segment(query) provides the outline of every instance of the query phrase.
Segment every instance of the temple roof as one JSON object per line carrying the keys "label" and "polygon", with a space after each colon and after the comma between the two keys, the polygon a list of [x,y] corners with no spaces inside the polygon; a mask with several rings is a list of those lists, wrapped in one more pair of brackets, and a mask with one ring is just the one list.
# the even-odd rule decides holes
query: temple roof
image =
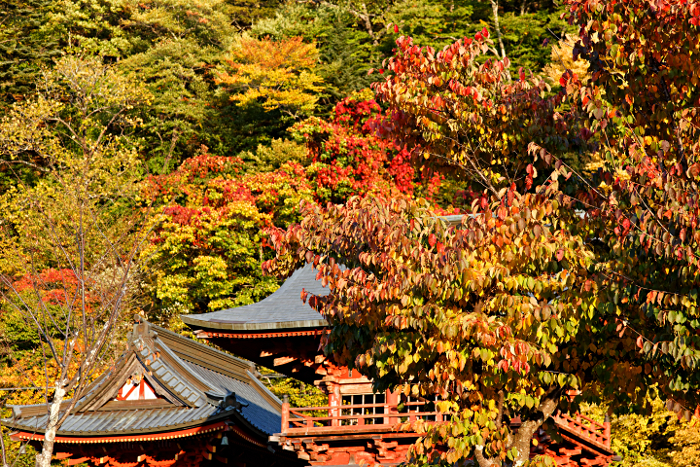
{"label": "temple roof", "polygon": [[[127,350],[113,367],[101,376],[91,385],[58,431],[58,438],[107,436],[111,438],[177,431],[223,423],[236,425],[267,440],[268,435],[279,431],[281,420],[281,401],[266,388],[254,374],[255,370],[253,364],[140,320],[128,336]],[[12,428],[31,433],[43,433],[47,420],[47,404],[12,406],[13,418],[2,421]]]}
{"label": "temple roof", "polygon": [[321,285],[321,281],[316,279],[317,272],[310,263],[295,271],[277,291],[259,302],[249,305],[201,314],[183,315],[179,316],[187,325],[197,328],[230,330],[255,331],[278,329],[327,327],[328,323],[320,314],[309,305],[301,300],[301,293],[303,289],[312,294],[319,296],[326,296],[330,291]]}
{"label": "temple roof", "polygon": [[[328,327],[328,323],[321,315],[309,305],[301,300],[302,289],[316,296],[328,296],[329,290],[321,285],[321,281],[316,279],[317,272],[310,263],[295,271],[283,284],[279,289],[266,298],[254,304],[201,314],[181,315],[181,320],[188,325],[196,329],[257,332],[266,330],[316,328]],[[463,218],[462,214],[437,217],[450,226],[455,226],[461,223]]]}

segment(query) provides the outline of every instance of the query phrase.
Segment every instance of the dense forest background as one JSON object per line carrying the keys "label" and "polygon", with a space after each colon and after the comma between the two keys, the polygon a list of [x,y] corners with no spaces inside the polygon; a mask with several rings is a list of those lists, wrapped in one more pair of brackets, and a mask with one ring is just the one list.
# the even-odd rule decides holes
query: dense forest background
{"label": "dense forest background", "polygon": [[[61,218],[69,208],[52,194],[71,165],[63,155],[87,151],[96,155],[101,172],[97,190],[128,185],[131,189],[119,191],[119,202],[101,204],[104,225],[116,232],[127,232],[138,214],[149,227],[145,242],[138,249],[139,272],[130,278],[128,308],[120,320],[114,342],[128,329],[133,313],[143,313],[152,322],[186,333],[178,317],[182,313],[206,312],[256,302],[277,289],[279,281],[262,275],[260,265],[274,254],[267,241],[266,227],[286,227],[300,219],[299,202],[340,203],[354,195],[393,190],[426,198],[443,214],[458,212],[477,196],[476,188],[458,177],[412,166],[405,149],[379,137],[376,131],[387,110],[375,101],[370,84],[383,78],[383,61],[392,55],[397,37],[410,35],[417,45],[440,48],[488,28],[494,43],[483,59],[509,57],[511,70],[543,75],[554,91],[565,68],[575,69],[584,80],[587,67],[572,59],[571,29],[561,17],[563,9],[554,1],[384,0],[259,0],[0,0],[0,223],[20,241],[35,220],[20,200],[29,195],[46,200],[40,211]],[[694,465],[700,444],[697,432],[684,426],[656,400],[652,417],[628,416],[614,418],[615,449],[624,457],[624,465]],[[39,386],[44,375],[36,345],[39,338],[16,309],[5,305],[0,311],[0,383],[2,404],[39,401],[38,392],[9,389]],[[48,295],[65,286],[65,275],[49,255],[38,252],[33,266],[41,277],[41,293]],[[291,393],[293,403],[307,405],[321,397],[318,392],[288,379],[270,382],[277,394]],[[8,254],[0,264],[0,274],[14,279],[13,287],[28,298],[37,291]],[[571,153],[570,163],[584,170],[597,164]],[[605,410],[591,406],[591,414],[602,419]],[[98,266],[104,276],[116,265]],[[87,251],[87,257],[99,258],[101,251]],[[28,453],[21,462],[32,463]]]}

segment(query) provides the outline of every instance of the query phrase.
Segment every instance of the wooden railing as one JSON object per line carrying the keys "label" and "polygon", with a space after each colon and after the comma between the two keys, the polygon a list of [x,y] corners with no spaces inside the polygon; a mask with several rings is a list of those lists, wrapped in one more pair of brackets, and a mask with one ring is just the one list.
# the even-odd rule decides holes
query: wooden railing
{"label": "wooden railing", "polygon": [[394,404],[385,403],[371,404],[358,404],[318,407],[290,408],[287,402],[283,403],[282,419],[282,434],[293,434],[330,431],[337,430],[352,432],[366,429],[390,429],[400,423],[413,422],[420,418],[430,423],[436,423],[445,421],[444,414],[432,410],[432,404],[424,402],[408,402],[401,404],[401,408]]}
{"label": "wooden railing", "polygon": [[[435,411],[433,403],[420,401],[403,403],[399,406],[390,403],[356,404],[334,406],[291,408],[286,400],[282,407],[282,435],[300,435],[319,434],[330,431],[353,432],[379,430],[392,430],[397,424],[411,422],[420,418],[430,423],[439,423],[447,420],[449,415]],[[602,424],[578,413],[574,417],[560,412],[552,417],[558,426],[563,427],[576,434],[581,438],[606,447],[610,448],[610,422]]]}
{"label": "wooden railing", "polygon": [[606,418],[606,422],[602,424],[590,418],[578,413],[573,417],[565,413],[559,412],[552,417],[558,426],[567,428],[571,431],[577,433],[580,437],[602,445],[608,448],[610,447],[610,423]]}

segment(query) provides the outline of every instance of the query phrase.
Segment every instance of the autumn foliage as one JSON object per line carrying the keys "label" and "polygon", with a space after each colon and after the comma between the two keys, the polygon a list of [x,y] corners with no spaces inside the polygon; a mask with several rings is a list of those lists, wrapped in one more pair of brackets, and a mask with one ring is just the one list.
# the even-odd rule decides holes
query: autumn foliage
{"label": "autumn foliage", "polygon": [[167,320],[177,312],[209,311],[257,301],[274,290],[277,286],[274,281],[263,279],[258,271],[262,253],[263,229],[274,225],[283,226],[296,219],[296,207],[301,199],[311,199],[311,188],[304,176],[304,169],[297,164],[289,164],[274,172],[246,176],[240,173],[241,161],[236,158],[213,156],[206,152],[187,161],[173,174],[152,178],[149,193],[158,197],[157,201],[165,206],[150,244],[143,256],[154,264],[156,273],[150,286],[161,309],[162,319]]}
{"label": "autumn foliage", "polygon": [[378,104],[373,100],[359,100],[352,98],[346,98],[335,106],[332,119],[326,120],[312,118],[299,124],[293,129],[296,134],[306,145],[310,160],[308,171],[317,188],[317,200],[322,203],[329,201],[340,202],[354,195],[363,195],[369,193],[419,193],[429,195],[439,188],[440,177],[416,170],[411,163],[409,151],[404,147],[377,136],[376,129],[385,118]]}
{"label": "autumn foliage", "polygon": [[346,99],[336,106],[333,118],[329,121],[311,118],[293,127],[294,136],[303,143],[307,155],[305,160],[284,162],[278,169],[270,172],[245,173],[243,161],[238,158],[212,155],[206,149],[199,155],[185,161],[177,171],[167,175],[151,177],[145,193],[164,209],[161,216],[154,220],[155,233],[142,256],[154,265],[148,288],[158,304],[152,312],[167,321],[176,313],[212,311],[258,301],[277,288],[276,280],[262,275],[260,264],[272,253],[266,246],[265,230],[274,227],[286,227],[300,220],[299,207],[302,200],[320,203],[341,202],[354,195],[398,194],[435,190],[440,178],[429,178],[425,183],[409,163],[407,153],[380,139],[374,133],[373,127],[382,116],[377,102]]}
{"label": "autumn foliage", "polygon": [[240,105],[261,105],[266,111],[279,109],[292,114],[307,114],[312,111],[318,99],[317,95],[322,89],[320,85],[321,80],[313,70],[319,54],[314,44],[306,44],[299,38],[293,38],[276,41],[269,38],[260,39],[244,36],[237,41],[231,51],[231,57],[227,62],[230,68],[219,73],[217,77],[218,83],[231,93],[230,100]]}
{"label": "autumn foliage", "polygon": [[566,349],[578,330],[578,312],[582,299],[580,293],[592,256],[580,237],[572,236],[564,223],[557,222],[562,205],[555,182],[538,193],[521,195],[510,189],[506,196],[508,203],[497,203],[473,216],[466,216],[461,225],[450,229],[428,207],[405,198],[392,201],[377,199],[352,199],[344,206],[322,210],[309,204],[303,222],[274,237],[279,258],[265,266],[272,272],[294,267],[312,260],[332,293],[326,297],[309,297],[310,303],[322,312],[333,328],[325,349],[338,361],[358,369],[374,380],[377,390],[400,387],[406,396],[440,398],[439,410],[456,414],[449,436],[431,432],[416,449],[417,463],[432,461],[430,444],[462,438],[462,433],[492,433],[466,439],[461,447],[443,452],[442,457],[448,464],[469,456],[478,445],[485,445],[484,456],[517,458],[516,452],[504,449],[510,432],[496,421],[500,408],[490,404],[504,394],[506,404],[521,415],[522,427],[515,436],[529,443],[542,410],[550,416],[563,389],[582,386],[580,375],[559,371],[566,358]]}
{"label": "autumn foliage", "polygon": [[[410,200],[354,199],[342,207],[307,207],[302,223],[276,235],[277,258],[266,267],[279,275],[304,262],[313,261],[332,292],[326,297],[305,297],[334,325],[325,350],[374,379],[378,388],[399,388],[412,397],[441,398],[441,408],[454,414],[448,427],[430,428],[414,449],[414,465],[434,463],[452,464],[473,456],[484,467],[509,460],[528,461],[530,436],[557,408],[574,411],[583,400],[609,404],[611,412],[652,411],[648,401],[659,395],[680,417],[691,418],[700,403],[700,317],[698,310],[700,235],[697,230],[700,167],[698,138],[700,7],[696,2],[635,0],[610,2],[569,0],[568,20],[580,28],[573,59],[587,59],[590,75],[586,81],[568,69],[560,76],[558,92],[550,92],[545,82],[520,70],[514,74],[507,61],[477,60],[490,44],[487,30],[437,51],[415,45],[410,38],[399,37],[394,57],[386,63],[387,78],[374,86],[380,100],[389,105],[379,133],[399,147],[410,148],[412,160],[444,170],[458,170],[483,192],[462,224],[450,228],[425,206]],[[518,414],[522,423],[514,429],[504,419]],[[594,161],[597,171],[583,170],[581,161]],[[577,396],[561,398],[562,393],[573,390]]]}
{"label": "autumn foliage", "polygon": [[[257,24],[258,35],[232,33],[227,3],[215,0],[191,9],[181,2],[135,6],[126,21],[106,22],[109,58],[129,45],[131,58],[116,62],[138,72],[148,64],[147,89],[101,61],[70,56],[58,61],[39,88],[42,98],[17,99],[0,123],[1,170],[18,169],[19,179],[0,199],[3,233],[0,252],[21,251],[1,264],[5,289],[17,290],[16,298],[58,310],[81,283],[91,286],[83,301],[88,316],[99,301],[116,302],[99,284],[101,275],[119,272],[125,253],[103,262],[105,233],[122,240],[142,227],[127,223],[148,204],[158,208],[148,221],[148,241],[132,249],[147,272],[135,278],[127,270],[118,290],[132,299],[132,278],[148,318],[177,328],[177,314],[212,311],[259,301],[277,288],[279,279],[309,261],[331,293],[325,297],[304,296],[331,324],[324,351],[373,379],[377,389],[401,390],[402,396],[433,401],[452,418],[441,426],[413,425],[422,435],[409,460],[413,465],[455,465],[473,458],[482,466],[550,462],[529,457],[532,436],[558,410],[574,412],[589,402],[619,415],[617,427],[639,414],[658,418],[660,400],[683,420],[700,414],[700,114],[700,2],[693,0],[563,0],[569,27],[554,54],[572,54],[545,69],[549,80],[513,65],[504,50],[495,59],[492,33],[485,28],[437,50],[399,33],[415,29],[401,20],[441,2],[419,2],[395,17],[370,2],[372,16],[396,27],[370,28],[374,53],[356,41],[343,24],[344,36],[308,33],[302,29],[319,25],[300,20],[312,3],[353,14],[338,2],[312,2],[284,7],[292,15]],[[2,331],[11,337],[16,368],[28,372],[42,346],[62,342],[59,335],[36,337],[21,316],[1,309]],[[86,204],[110,211],[82,241],[99,245],[83,252],[71,223],[61,227]],[[446,211],[434,205],[446,177],[464,197],[462,220],[440,218]],[[51,246],[85,258],[81,279],[46,253],[29,265],[28,257]],[[161,175],[143,176],[141,159],[177,158]],[[346,64],[377,53],[393,37],[397,48],[381,65],[374,58],[351,70]],[[686,458],[695,463],[693,427],[677,422]],[[371,67],[372,92],[340,80]],[[424,38],[437,35],[441,21],[427,15]],[[85,159],[96,161],[87,173],[95,179],[81,192]],[[82,337],[71,341],[68,361],[83,350]],[[142,39],[118,30],[116,23],[145,33]],[[330,47],[344,48],[345,55],[337,59],[326,54]],[[625,450],[647,449],[636,437]],[[74,374],[70,361],[55,374]],[[60,227],[46,235],[46,218]],[[66,187],[76,188],[78,195],[63,199]],[[341,83],[345,98],[331,98]],[[467,7],[459,6],[448,17],[457,18]],[[78,34],[87,47],[89,28]],[[159,45],[142,54],[145,41]],[[126,14],[121,5],[109,14]],[[14,374],[5,384],[20,384]]]}
{"label": "autumn foliage", "polygon": [[387,63],[386,68],[392,78],[374,84],[374,88],[379,99],[389,105],[388,117],[379,134],[401,147],[407,149],[415,162],[461,173],[477,187],[490,190],[492,196],[499,189],[525,177],[532,178],[525,168],[530,164],[526,152],[527,145],[534,140],[552,142],[557,146],[565,147],[564,138],[570,130],[563,119],[552,111],[558,104],[560,97],[546,97],[549,86],[545,81],[521,69],[512,80],[509,59],[480,61],[489,48],[489,33],[486,29],[472,38],[464,38],[440,51],[414,44],[410,37],[398,37],[396,53]]}

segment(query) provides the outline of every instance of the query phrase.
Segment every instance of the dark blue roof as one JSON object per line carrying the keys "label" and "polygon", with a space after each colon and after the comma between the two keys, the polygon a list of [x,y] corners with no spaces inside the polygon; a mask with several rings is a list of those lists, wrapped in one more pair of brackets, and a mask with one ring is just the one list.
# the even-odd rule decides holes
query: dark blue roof
{"label": "dark blue roof", "polygon": [[261,301],[254,304],[202,314],[183,315],[179,316],[185,323],[195,328],[237,330],[253,331],[270,329],[324,327],[328,325],[325,319],[307,303],[303,302],[301,298],[302,289],[317,296],[324,296],[329,293],[329,289],[323,287],[320,280],[316,280],[317,271],[309,264],[293,273],[277,291]]}

